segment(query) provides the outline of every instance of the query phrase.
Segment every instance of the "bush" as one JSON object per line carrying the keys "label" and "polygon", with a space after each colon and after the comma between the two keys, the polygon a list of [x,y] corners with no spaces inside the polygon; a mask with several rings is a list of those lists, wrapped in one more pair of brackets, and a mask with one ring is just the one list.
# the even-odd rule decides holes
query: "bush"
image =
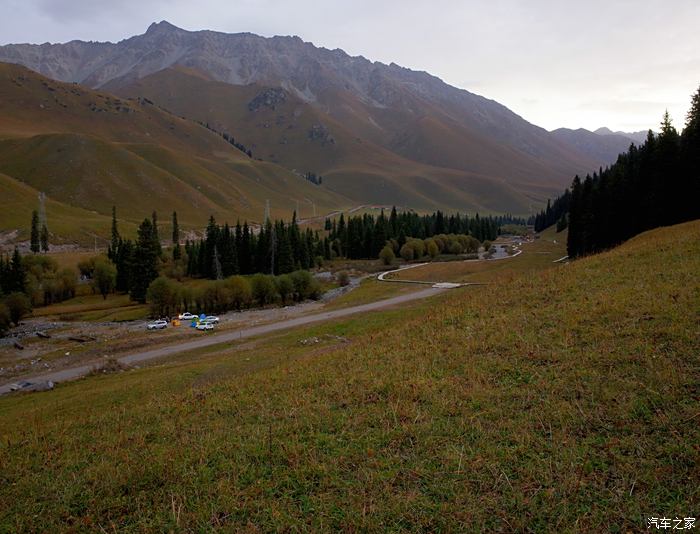
{"label": "bush", "polygon": [[198,301],[198,311],[201,313],[220,313],[230,309],[232,300],[232,294],[226,281],[221,280],[217,281],[212,281],[206,284],[200,291]]}
{"label": "bush", "polygon": [[482,245],[484,249],[485,253],[486,252],[490,251],[492,245],[490,241],[486,240],[485,240]]}
{"label": "bush", "polygon": [[338,283],[341,287],[345,287],[349,285],[350,283],[350,279],[349,274],[345,271],[339,271],[336,276]]}
{"label": "bush", "polygon": [[11,319],[9,310],[4,303],[0,303],[0,336],[3,336],[9,329],[11,325]]}
{"label": "bush", "polygon": [[395,258],[395,254],[392,246],[387,245],[382,248],[379,254],[379,259],[381,259],[384,265],[390,265],[394,262]]}
{"label": "bush", "polygon": [[460,254],[464,251],[463,250],[462,246],[458,241],[454,240],[449,243],[448,249],[447,249],[449,254],[453,254],[455,255]]}
{"label": "bush", "polygon": [[88,258],[78,262],[77,267],[81,276],[86,279],[91,279],[93,275],[94,270],[96,261],[100,259],[99,255]]}
{"label": "bush", "polygon": [[400,254],[402,258],[406,261],[411,261],[414,257],[414,252],[412,247],[407,243],[406,243],[401,247],[400,252]]}
{"label": "bush", "polygon": [[240,309],[250,307],[253,298],[251,284],[247,279],[241,276],[233,276],[226,279],[226,284],[229,290],[230,306],[237,310],[242,310]]}
{"label": "bush", "polygon": [[21,319],[30,313],[32,309],[30,300],[24,293],[18,292],[14,292],[5,297],[4,304],[8,311],[11,322],[18,326],[21,320]]}
{"label": "bush", "polygon": [[92,277],[92,285],[94,290],[98,292],[106,299],[107,295],[112,292],[115,288],[117,271],[115,267],[112,263],[105,259],[100,258],[95,262]]}
{"label": "bush", "polygon": [[258,273],[253,276],[251,280],[252,292],[252,296],[259,305],[263,306],[274,302],[277,296],[277,292],[275,284],[274,276]]}
{"label": "bush", "polygon": [[427,243],[426,249],[428,254],[431,258],[431,259],[435,259],[438,255],[440,251],[438,247],[438,246],[434,240],[430,239]]}
{"label": "bush", "polygon": [[180,286],[177,282],[165,277],[158,277],[149,285],[146,295],[146,299],[149,304],[152,317],[170,316],[175,314],[180,300]]}
{"label": "bush", "polygon": [[464,252],[469,253],[477,253],[480,245],[479,240],[472,236],[465,236]]}
{"label": "bush", "polygon": [[286,274],[279,276],[275,279],[276,284],[276,288],[281,298],[282,304],[286,304],[288,297],[293,296],[294,290],[294,284],[292,279],[289,275]]}
{"label": "bush", "polygon": [[418,259],[422,258],[425,254],[425,245],[422,239],[416,239],[410,238],[412,239],[408,239],[406,244],[412,248],[413,252],[413,258]]}
{"label": "bush", "polygon": [[301,301],[311,297],[313,283],[314,279],[308,271],[299,270],[292,273],[290,276],[292,280],[294,288],[294,300]]}

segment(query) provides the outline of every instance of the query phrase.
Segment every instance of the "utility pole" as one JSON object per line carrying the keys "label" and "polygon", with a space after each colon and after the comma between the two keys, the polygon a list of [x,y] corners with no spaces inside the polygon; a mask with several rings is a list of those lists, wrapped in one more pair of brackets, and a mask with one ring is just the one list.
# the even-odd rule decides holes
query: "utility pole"
{"label": "utility pole", "polygon": [[39,227],[46,225],[47,221],[46,222],[45,200],[46,196],[44,192],[40,192],[38,195],[39,205]]}

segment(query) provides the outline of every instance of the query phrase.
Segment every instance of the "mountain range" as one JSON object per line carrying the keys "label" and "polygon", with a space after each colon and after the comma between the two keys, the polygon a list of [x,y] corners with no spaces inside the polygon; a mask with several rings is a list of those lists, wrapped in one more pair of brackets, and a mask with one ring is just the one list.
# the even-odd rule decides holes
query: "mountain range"
{"label": "mountain range", "polygon": [[[128,195],[139,197],[124,207],[133,216],[156,196],[141,196],[135,186],[174,191],[172,197],[197,196],[197,212],[189,211],[184,220],[204,212],[261,218],[263,203],[269,198],[273,210],[291,214],[292,197],[325,209],[367,204],[399,205],[421,210],[436,209],[527,214],[568,185],[575,173],[586,173],[613,161],[630,144],[618,135],[579,136],[560,130],[551,133],[530,123],[497,102],[447,84],[432,75],[315,46],[296,37],[261,37],[250,33],[228,34],[210,31],[187,31],[162,21],[149,27],[146,33],[115,43],[73,41],[62,44],[21,44],[0,46],[0,61],[22,65],[46,78],[5,65],[0,90],[13,96],[14,107],[0,109],[0,173],[47,193],[52,199],[107,215],[112,201],[120,205]],[[142,173],[137,184],[125,166],[84,165],[84,159],[98,149],[85,149],[86,137],[110,155],[108,160],[128,161]],[[75,157],[69,161],[46,148],[43,136],[58,136]],[[252,159],[220,137],[224,134],[252,153]],[[323,176],[322,185],[314,185],[301,178],[308,173]],[[92,189],[77,189],[59,176],[69,176]],[[167,198],[159,206],[188,210]],[[30,168],[50,167],[53,180]],[[89,111],[91,106],[108,107],[108,113]],[[168,176],[169,185],[151,185],[151,172],[154,184]],[[34,92],[22,89],[25,77]],[[50,99],[59,95],[67,108]],[[119,131],[111,114],[119,116]],[[264,190],[257,186],[264,175]]]}

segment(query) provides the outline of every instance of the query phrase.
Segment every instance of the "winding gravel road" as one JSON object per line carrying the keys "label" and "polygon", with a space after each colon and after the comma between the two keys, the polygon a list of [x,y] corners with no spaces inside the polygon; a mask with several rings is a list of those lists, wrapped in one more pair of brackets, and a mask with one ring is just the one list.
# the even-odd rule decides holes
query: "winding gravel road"
{"label": "winding gravel road", "polygon": [[[427,298],[446,291],[445,288],[431,288],[383,300],[361,305],[289,319],[274,323],[251,327],[219,334],[210,334],[192,341],[170,345],[147,351],[130,354],[117,358],[120,363],[131,365],[213,345],[232,342],[242,339],[314,323],[327,321],[355,314],[373,311],[403,304],[412,301]],[[87,374],[96,367],[96,363],[91,364],[24,378],[14,381],[43,382],[50,381],[57,383],[78,378]],[[0,395],[10,392],[11,383],[0,385]]]}

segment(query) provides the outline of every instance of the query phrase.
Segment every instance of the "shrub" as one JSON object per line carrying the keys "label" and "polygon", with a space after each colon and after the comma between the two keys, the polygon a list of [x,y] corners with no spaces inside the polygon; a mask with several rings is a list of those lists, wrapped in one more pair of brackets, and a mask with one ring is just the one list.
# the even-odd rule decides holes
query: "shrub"
{"label": "shrub", "polygon": [[491,247],[491,242],[487,240],[485,240],[482,245],[484,249],[485,253],[486,252],[490,251]]}
{"label": "shrub", "polygon": [[226,279],[226,284],[229,290],[230,305],[235,309],[240,310],[249,307],[252,301],[252,292],[251,283],[245,278],[241,276],[233,276]]}
{"label": "shrub", "polygon": [[3,336],[9,329],[11,325],[11,320],[10,313],[8,307],[4,303],[0,303],[0,336]]}
{"label": "shrub", "polygon": [[231,308],[232,295],[228,284],[222,280],[217,281],[212,281],[206,284],[200,292],[198,304],[199,311],[203,313],[218,313],[226,311]]}
{"label": "shrub", "polygon": [[7,308],[11,322],[18,326],[22,318],[29,314],[32,309],[30,300],[24,293],[18,292],[13,292],[5,298],[4,303]]}
{"label": "shrub", "polygon": [[294,299],[297,301],[302,301],[310,297],[313,278],[308,271],[299,270],[292,273],[290,276],[292,280],[294,288]]}
{"label": "shrub", "polygon": [[321,298],[322,294],[321,285],[318,279],[312,278],[307,293],[306,297],[313,300],[317,300]]}
{"label": "shrub", "polygon": [[406,261],[411,261],[414,257],[414,252],[412,247],[407,243],[401,247],[400,252],[401,257]]}
{"label": "shrub", "polygon": [[112,263],[105,259],[100,258],[95,262],[92,277],[92,285],[94,290],[98,292],[106,299],[107,295],[113,291],[115,287],[117,274],[115,266]]}
{"label": "shrub", "polygon": [[428,255],[432,258],[430,259],[435,259],[438,255],[440,251],[439,250],[438,246],[434,240],[430,239],[427,244],[426,248]]}
{"label": "shrub", "polygon": [[349,274],[345,271],[339,271],[336,276],[338,283],[341,287],[345,287],[349,285],[350,283],[350,279]]}
{"label": "shrub", "polygon": [[252,292],[253,297],[258,304],[262,306],[272,303],[276,299],[277,293],[273,276],[260,273],[253,275],[251,280]]}
{"label": "shrub", "polygon": [[472,236],[465,236],[465,240],[466,242],[464,246],[464,252],[469,253],[477,253],[479,248],[480,243],[477,239]]}
{"label": "shrub", "polygon": [[380,252],[379,257],[382,261],[384,265],[391,265],[395,259],[395,255],[393,247],[389,245],[385,245]]}
{"label": "shrub", "polygon": [[99,259],[99,256],[95,256],[82,260],[78,262],[77,267],[81,276],[86,279],[91,279],[93,275],[94,270],[96,261]]}
{"label": "shrub", "polygon": [[454,240],[449,243],[448,249],[447,249],[450,254],[460,254],[464,251],[463,250],[462,246],[458,241]]}
{"label": "shrub", "polygon": [[154,317],[171,316],[177,311],[177,307],[180,300],[179,284],[171,279],[164,277],[159,277],[152,281],[147,290],[146,299],[149,304],[151,315]]}
{"label": "shrub", "polygon": [[409,239],[406,244],[408,244],[413,250],[413,258],[418,259],[422,258],[425,254],[425,245],[422,239]]}
{"label": "shrub", "polygon": [[279,276],[275,279],[276,284],[276,288],[281,298],[282,304],[286,304],[288,297],[292,296],[294,292],[294,284],[292,279],[289,275],[286,274]]}

